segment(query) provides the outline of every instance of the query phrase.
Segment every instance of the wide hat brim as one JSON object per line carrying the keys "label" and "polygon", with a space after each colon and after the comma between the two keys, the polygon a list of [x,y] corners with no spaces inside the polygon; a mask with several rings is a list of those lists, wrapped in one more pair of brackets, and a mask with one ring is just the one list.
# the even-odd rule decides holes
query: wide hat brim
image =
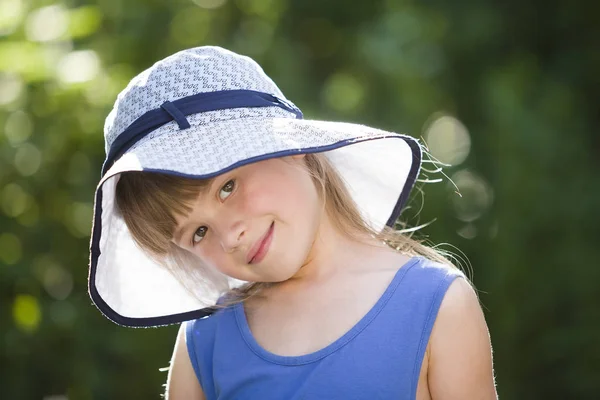
{"label": "wide hat brim", "polygon": [[211,299],[207,304],[181,285],[178,279],[135,243],[115,205],[115,189],[119,174],[129,171],[159,172],[194,178],[210,178],[246,164],[271,158],[308,153],[324,153],[343,179],[359,210],[374,229],[381,230],[385,225],[392,226],[399,216],[419,173],[422,155],[420,143],[412,137],[356,124],[285,118],[248,118],[219,121],[207,124],[195,124],[196,115],[189,116],[190,129],[180,130],[175,122],[166,124],[138,142],[115,162],[99,183],[96,194],[92,235],[89,286],[91,298],[103,314],[117,324],[134,327],[142,327],[172,324],[199,318],[207,314],[206,307],[213,306],[222,292],[204,293],[202,297]]}

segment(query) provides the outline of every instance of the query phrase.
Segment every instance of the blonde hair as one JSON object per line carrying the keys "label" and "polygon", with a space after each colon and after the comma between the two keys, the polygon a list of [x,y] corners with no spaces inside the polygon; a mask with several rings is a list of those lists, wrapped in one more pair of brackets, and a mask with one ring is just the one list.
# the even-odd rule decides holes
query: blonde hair
{"label": "blonde hair", "polygon": [[[204,266],[197,257],[191,257],[188,252],[177,247],[172,241],[173,234],[177,225],[175,215],[184,216],[191,211],[191,205],[201,191],[206,189],[212,180],[187,178],[165,174],[144,172],[126,172],[121,175],[116,188],[116,204],[136,243],[156,260],[169,269],[187,290],[201,300],[207,292],[225,296],[227,305],[243,301],[258,293],[271,284],[256,282],[246,283],[236,288],[230,288],[231,279],[218,272]],[[428,246],[397,229],[386,226],[382,231],[376,231],[365,221],[348,191],[344,182],[324,153],[305,154],[304,159],[307,171],[312,178],[318,193],[335,228],[356,239],[367,237],[373,237],[402,253],[411,256],[421,256],[454,267],[441,251]]]}

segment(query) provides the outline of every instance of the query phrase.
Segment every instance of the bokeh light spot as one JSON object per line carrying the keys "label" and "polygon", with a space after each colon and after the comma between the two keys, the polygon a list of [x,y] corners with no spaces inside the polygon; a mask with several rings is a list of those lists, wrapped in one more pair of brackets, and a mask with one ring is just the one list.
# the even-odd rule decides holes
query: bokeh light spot
{"label": "bokeh light spot", "polygon": [[218,8],[222,6],[226,3],[227,0],[192,0],[195,4],[203,8],[210,9],[214,9]]}
{"label": "bokeh light spot", "polygon": [[42,158],[42,154],[37,147],[30,143],[23,143],[18,149],[15,155],[15,159],[14,161],[15,167],[20,174],[24,176],[30,176],[36,173],[40,166]]}
{"label": "bokeh light spot", "polygon": [[28,17],[25,26],[25,33],[27,38],[32,41],[44,42],[56,40],[61,38],[67,33],[68,21],[67,10],[61,5],[52,5],[32,11]]}
{"label": "bokeh light spot", "polygon": [[477,229],[475,225],[471,223],[469,223],[457,230],[457,234],[462,237],[469,240],[474,239],[477,235]]}
{"label": "bokeh light spot", "polygon": [[39,46],[38,44],[23,40],[21,41],[0,41],[0,71],[18,73],[26,82],[30,82],[44,80],[49,76],[50,70],[49,61],[47,55],[46,48]]}
{"label": "bokeh light spot", "polygon": [[101,24],[102,20],[102,11],[96,6],[83,6],[69,11],[69,19],[68,32],[72,38],[79,38],[88,36],[97,31]]}
{"label": "bokeh light spot", "polygon": [[41,310],[37,298],[30,295],[17,295],[13,304],[13,318],[16,326],[25,331],[35,331],[39,325],[41,318]]}
{"label": "bokeh light spot", "polygon": [[15,264],[21,260],[22,256],[22,247],[21,242],[17,236],[11,233],[2,233],[0,236],[0,260],[5,264],[10,265]]}
{"label": "bokeh light spot", "polygon": [[10,74],[0,74],[0,106],[6,105],[11,103],[15,101],[20,96],[23,91],[24,87],[23,82],[17,74]]}
{"label": "bokeh light spot", "polygon": [[341,72],[332,75],[325,84],[324,91],[324,97],[328,106],[337,111],[346,112],[355,111],[362,103],[365,91],[363,85],[355,76],[348,73]]}
{"label": "bokeh light spot", "polygon": [[33,123],[29,115],[23,111],[19,110],[10,114],[5,123],[4,133],[10,144],[14,147],[18,146],[29,138],[33,131]]}
{"label": "bokeh light spot", "polygon": [[462,196],[452,195],[452,201],[457,218],[466,222],[471,222],[477,219],[491,206],[493,199],[493,191],[487,182],[481,177],[472,171],[466,170],[462,170],[453,174],[451,178],[459,189]]}
{"label": "bokeh light spot", "polygon": [[68,84],[86,82],[95,78],[100,71],[100,61],[95,51],[89,50],[82,50],[78,51],[74,51],[64,56],[60,61],[57,68],[57,76],[60,82]]}
{"label": "bokeh light spot", "polygon": [[438,115],[433,117],[431,122],[425,128],[425,140],[432,155],[438,160],[444,163],[452,165],[459,165],[466,159],[470,151],[471,145],[470,136],[465,126],[457,119],[450,115]]}
{"label": "bokeh light spot", "polygon": [[2,0],[0,3],[0,36],[4,35],[8,35],[14,32],[21,22],[23,16],[24,6],[22,0]]}
{"label": "bokeh light spot", "polygon": [[41,399],[44,400],[68,400],[68,396],[64,395],[48,395],[50,396],[45,396]]}
{"label": "bokeh light spot", "polygon": [[73,287],[73,279],[70,273],[58,264],[50,264],[46,266],[42,279],[43,286],[50,296],[58,300],[63,300],[67,298],[72,291]]}
{"label": "bokeh light spot", "polygon": [[32,199],[28,193],[22,189],[22,187],[15,183],[8,183],[2,190],[0,194],[0,198],[2,210],[8,217],[17,217],[23,213],[27,208],[29,206]]}

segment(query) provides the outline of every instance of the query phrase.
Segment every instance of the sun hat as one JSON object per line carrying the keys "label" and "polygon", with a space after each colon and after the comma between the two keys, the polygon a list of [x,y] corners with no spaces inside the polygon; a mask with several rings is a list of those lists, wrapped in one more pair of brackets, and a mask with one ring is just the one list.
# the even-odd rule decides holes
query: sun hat
{"label": "sun hat", "polygon": [[209,314],[221,293],[215,290],[204,295],[212,300],[212,304],[204,304],[180,283],[177,278],[136,244],[115,204],[115,188],[121,173],[129,171],[158,172],[193,178],[209,178],[250,163],[271,158],[306,153],[324,152],[345,182],[362,215],[373,228],[380,230],[386,225],[393,226],[407,200],[420,169],[422,153],[420,143],[413,137],[356,124],[302,119],[302,112],[288,100],[257,63],[249,58],[218,47],[206,46],[181,51],[161,60],[135,77],[118,96],[104,126],[106,158],[102,170],[102,176],[96,190],[90,250],[89,291],[94,303],[104,315],[117,324],[135,327],[166,325],[199,318]]}

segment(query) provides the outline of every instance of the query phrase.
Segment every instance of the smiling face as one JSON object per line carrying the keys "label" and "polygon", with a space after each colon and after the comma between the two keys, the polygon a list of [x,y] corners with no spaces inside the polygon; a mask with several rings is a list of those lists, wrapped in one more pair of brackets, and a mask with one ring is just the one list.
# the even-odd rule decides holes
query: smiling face
{"label": "smiling face", "polygon": [[250,282],[280,282],[288,279],[298,272],[309,256],[324,212],[323,206],[314,183],[305,166],[302,155],[261,161],[238,168],[215,178],[209,187],[200,194],[188,215],[176,217],[177,223],[173,241],[180,247],[196,255],[205,263],[231,277]]}

